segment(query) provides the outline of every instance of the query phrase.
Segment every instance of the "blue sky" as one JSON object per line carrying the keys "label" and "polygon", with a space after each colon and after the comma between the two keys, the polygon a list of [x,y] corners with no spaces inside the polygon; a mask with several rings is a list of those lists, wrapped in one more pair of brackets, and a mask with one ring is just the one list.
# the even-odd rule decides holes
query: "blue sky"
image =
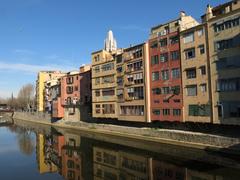
{"label": "blue sky", "polygon": [[16,97],[18,91],[21,86],[27,83],[35,83],[37,71],[59,69],[64,71],[68,71],[76,69],[81,65],[90,63],[91,59],[91,52],[98,50],[103,48],[104,39],[108,30],[112,29],[115,37],[117,40],[118,47],[125,47],[146,41],[151,27],[168,21],[177,18],[180,11],[183,10],[189,15],[191,15],[198,20],[205,10],[207,4],[216,5],[226,2],[226,0],[123,0],[1,0],[0,3],[0,69],[0,97],[10,97],[12,91]]}

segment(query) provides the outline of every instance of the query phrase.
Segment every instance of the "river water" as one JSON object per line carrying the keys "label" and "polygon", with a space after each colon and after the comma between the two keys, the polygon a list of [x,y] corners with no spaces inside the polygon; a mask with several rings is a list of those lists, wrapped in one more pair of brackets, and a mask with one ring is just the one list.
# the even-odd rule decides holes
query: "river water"
{"label": "river water", "polygon": [[108,180],[205,180],[240,180],[240,158],[236,156],[217,153],[210,150],[199,150],[161,144],[151,144],[139,142],[134,142],[128,139],[112,137],[104,135],[94,134],[89,134],[85,132],[74,131],[63,129],[57,129],[44,125],[36,125],[17,121],[13,124],[0,127],[0,180],[12,180],[19,179],[28,180],[47,179],[51,180],[58,179],[81,180],[103,179]]}

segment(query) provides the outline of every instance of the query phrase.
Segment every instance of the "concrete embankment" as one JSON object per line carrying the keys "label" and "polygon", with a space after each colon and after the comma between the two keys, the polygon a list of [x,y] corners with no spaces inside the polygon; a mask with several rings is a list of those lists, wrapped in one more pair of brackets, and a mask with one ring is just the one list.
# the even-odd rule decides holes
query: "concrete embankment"
{"label": "concrete embankment", "polygon": [[162,143],[182,146],[195,148],[202,149],[210,149],[218,151],[235,153],[240,154],[240,137],[228,137],[217,135],[210,134],[176,130],[159,129],[153,128],[146,128],[126,127],[114,125],[109,125],[89,123],[74,121],[69,122],[67,121],[60,121],[55,123],[51,123],[49,115],[40,115],[40,114],[16,112],[13,117],[14,118],[32,122],[50,125],[54,127],[67,128],[67,129],[78,130],[90,133],[111,135],[114,136],[124,137],[139,140],[143,140],[147,142],[157,142]]}

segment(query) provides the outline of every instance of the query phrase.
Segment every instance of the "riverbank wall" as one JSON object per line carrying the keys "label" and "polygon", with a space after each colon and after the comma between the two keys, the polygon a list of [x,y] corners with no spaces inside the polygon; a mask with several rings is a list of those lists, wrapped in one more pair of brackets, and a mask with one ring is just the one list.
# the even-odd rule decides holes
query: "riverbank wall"
{"label": "riverbank wall", "polygon": [[216,151],[227,152],[233,153],[240,154],[240,136],[229,137],[229,136],[216,135],[209,133],[202,133],[196,132],[167,129],[150,128],[130,127],[116,125],[104,124],[89,123],[77,121],[64,121],[62,120],[51,124],[51,119],[48,115],[34,114],[35,113],[16,112],[13,116],[14,119],[20,119],[26,121],[30,121],[36,123],[44,124],[49,125],[54,127],[63,128],[82,131],[89,133],[101,134],[105,134],[109,135],[129,138],[139,140],[143,140],[147,142],[156,142],[168,144],[188,147],[202,149],[211,149]]}

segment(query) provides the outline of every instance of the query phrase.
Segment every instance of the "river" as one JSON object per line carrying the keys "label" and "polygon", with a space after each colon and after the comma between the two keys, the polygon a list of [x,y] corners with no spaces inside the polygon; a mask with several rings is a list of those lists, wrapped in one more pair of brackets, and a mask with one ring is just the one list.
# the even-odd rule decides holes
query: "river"
{"label": "river", "polygon": [[240,180],[240,158],[236,156],[218,153],[205,150],[196,150],[188,148],[183,148],[161,144],[141,144],[141,142],[131,142],[126,139],[118,139],[102,136],[64,129],[56,129],[50,126],[25,123],[17,120],[14,124],[6,125],[0,127],[0,180],[13,180],[18,179],[29,180],[47,179],[51,180],[58,179],[81,180],[103,179],[108,180],[205,180]]}

